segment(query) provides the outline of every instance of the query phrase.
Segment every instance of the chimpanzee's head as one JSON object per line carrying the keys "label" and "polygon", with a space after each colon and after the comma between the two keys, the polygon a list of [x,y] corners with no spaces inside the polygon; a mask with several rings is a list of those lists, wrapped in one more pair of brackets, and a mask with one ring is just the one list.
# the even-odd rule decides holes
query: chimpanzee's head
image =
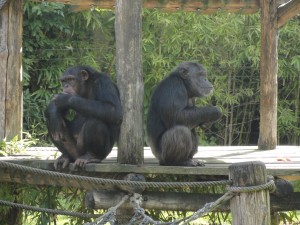
{"label": "chimpanzee's head", "polygon": [[184,62],[179,65],[176,70],[180,75],[180,76],[184,82],[185,85],[189,95],[189,97],[203,97],[207,96],[212,93],[213,89],[213,85],[208,81],[207,77],[207,73],[203,66],[197,63],[193,62]]}
{"label": "chimpanzee's head", "polygon": [[86,94],[88,84],[87,82],[92,76],[94,72],[95,71],[91,68],[87,66],[75,66],[67,69],[64,73],[60,79],[63,87],[63,92],[69,94],[74,95],[78,95],[82,96]]}

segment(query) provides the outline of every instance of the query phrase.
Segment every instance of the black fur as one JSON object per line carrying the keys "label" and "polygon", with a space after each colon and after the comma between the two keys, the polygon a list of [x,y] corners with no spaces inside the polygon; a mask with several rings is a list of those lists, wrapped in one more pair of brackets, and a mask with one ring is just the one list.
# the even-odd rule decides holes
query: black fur
{"label": "black fur", "polygon": [[[113,83],[108,75],[98,72],[92,68],[87,66],[76,66],[67,69],[61,78],[64,90],[50,101],[45,113],[47,126],[50,137],[57,148],[62,152],[62,156],[55,162],[55,167],[61,166],[64,168],[71,162],[75,161],[75,166],[82,167],[91,162],[99,162],[105,158],[111,151],[114,144],[118,138],[120,130],[120,125],[122,121],[122,112],[119,93],[117,86]],[[75,117],[71,119],[66,119],[70,111],[75,112]]]}
{"label": "black fur", "polygon": [[152,96],[148,114],[147,127],[148,143],[151,148],[153,153],[159,161],[161,165],[171,165],[194,166],[202,165],[201,163],[192,159],[197,150],[198,142],[198,137],[194,129],[199,126],[204,126],[213,123],[221,117],[221,113],[217,107],[212,106],[198,107],[194,105],[194,97],[204,97],[208,95],[212,92],[213,88],[212,84],[206,79],[206,71],[200,64],[192,62],[185,62],[180,65],[158,84]]}

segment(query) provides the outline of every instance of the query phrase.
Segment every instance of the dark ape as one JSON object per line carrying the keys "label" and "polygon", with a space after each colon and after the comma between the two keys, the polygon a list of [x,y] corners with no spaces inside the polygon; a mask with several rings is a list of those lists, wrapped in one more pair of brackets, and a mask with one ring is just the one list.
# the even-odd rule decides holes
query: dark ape
{"label": "dark ape", "polygon": [[148,114],[147,129],[148,137],[148,141],[153,153],[162,165],[202,166],[200,162],[192,159],[197,150],[198,142],[198,137],[195,131],[195,127],[208,125],[220,118],[221,114],[218,108],[213,106],[196,107],[194,101],[196,97],[203,97],[208,95],[212,92],[213,88],[212,84],[207,79],[207,75],[206,71],[200,64],[192,62],[186,62],[181,64],[164,79],[157,86],[152,96]]}
{"label": "dark ape", "polygon": [[[87,163],[96,162],[101,162],[110,152],[119,135],[120,127],[122,120],[122,112],[118,88],[112,82],[108,75],[96,71],[92,68],[87,66],[75,66],[67,69],[61,78],[61,82],[63,86],[63,92],[54,96],[47,108],[45,113],[46,117],[46,122],[50,137],[55,145],[62,154],[56,161],[54,165],[56,169],[59,167],[65,168],[70,162],[75,162],[75,167],[84,167]],[[76,116],[72,119],[67,119],[68,111],[74,111]]]}

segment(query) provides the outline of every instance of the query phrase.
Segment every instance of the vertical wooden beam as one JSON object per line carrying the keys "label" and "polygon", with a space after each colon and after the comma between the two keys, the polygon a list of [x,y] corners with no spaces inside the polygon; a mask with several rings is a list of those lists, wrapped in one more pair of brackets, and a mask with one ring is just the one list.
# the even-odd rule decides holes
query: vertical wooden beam
{"label": "vertical wooden beam", "polygon": [[142,0],[116,0],[115,12],[116,16],[115,23],[116,47],[116,60],[117,82],[120,92],[123,111],[123,122],[121,128],[121,132],[118,145],[118,162],[126,164],[143,164],[143,145],[144,141],[143,134],[143,95],[144,89],[142,71],[142,48],[141,44],[142,38]]}
{"label": "vertical wooden beam", "polygon": [[0,72],[1,70],[0,77],[0,140],[2,140],[5,136],[8,140],[15,136],[20,134],[22,127],[22,74],[21,69],[22,61],[22,57],[21,53],[22,49],[22,29],[23,7],[23,0],[9,0],[0,11]]}
{"label": "vertical wooden beam", "polygon": [[261,52],[260,75],[260,132],[259,136],[258,145],[259,149],[275,149],[277,144],[277,90],[278,86],[277,82],[278,64],[277,39],[278,34],[277,23],[277,11],[276,0],[261,0]]}
{"label": "vertical wooden beam", "polygon": [[[259,191],[245,193],[241,193],[232,198],[230,202],[230,207],[232,215],[232,225],[252,225],[256,224],[265,225],[270,225],[270,198],[268,190],[263,190]],[[229,168],[229,177],[233,182],[233,186],[238,187],[244,187],[261,185],[267,183],[267,176],[266,169],[265,165],[261,162],[247,162],[245,163],[240,163],[232,164]]]}
{"label": "vertical wooden beam", "polygon": [[0,72],[1,70],[0,77],[0,140],[2,140],[5,136],[5,129],[6,131],[5,121],[6,117],[5,116],[6,107],[5,106],[6,92],[7,72],[7,60],[8,56],[7,39],[8,14],[8,8],[7,6],[4,8],[0,9]]}

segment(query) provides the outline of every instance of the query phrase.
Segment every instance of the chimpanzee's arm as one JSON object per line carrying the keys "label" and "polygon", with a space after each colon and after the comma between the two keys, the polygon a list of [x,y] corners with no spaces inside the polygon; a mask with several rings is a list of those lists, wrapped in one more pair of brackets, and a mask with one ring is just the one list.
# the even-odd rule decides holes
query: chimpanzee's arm
{"label": "chimpanzee's arm", "polygon": [[213,122],[217,120],[221,117],[221,113],[217,107],[212,106],[198,107],[194,106],[190,106],[189,101],[186,90],[178,85],[176,85],[177,90],[170,92],[168,97],[168,101],[164,101],[160,106],[161,109],[162,119],[167,126],[184,125],[192,129],[201,125],[207,123]]}
{"label": "chimpanzee's arm", "polygon": [[66,122],[63,117],[64,117],[65,111],[62,112],[58,110],[57,106],[55,103],[55,99],[48,104],[48,105],[45,112],[46,122],[50,137],[54,143],[62,153],[69,156],[73,160],[77,158],[76,146],[74,140],[71,136],[67,127]]}
{"label": "chimpanzee's arm", "polygon": [[120,106],[119,100],[115,97],[114,101],[116,102],[112,101],[92,100],[85,98],[77,96],[71,96],[68,102],[69,107],[73,109],[80,114],[87,117],[95,117],[109,123],[113,123],[117,124],[121,123],[122,119],[122,112]]}
{"label": "chimpanzee's arm", "polygon": [[213,106],[195,107],[196,106],[192,107],[188,107],[182,110],[177,113],[176,122],[179,124],[184,125],[190,128],[191,129],[197,127],[206,123],[211,123],[217,121],[221,116],[222,115],[220,111],[217,107]]}

